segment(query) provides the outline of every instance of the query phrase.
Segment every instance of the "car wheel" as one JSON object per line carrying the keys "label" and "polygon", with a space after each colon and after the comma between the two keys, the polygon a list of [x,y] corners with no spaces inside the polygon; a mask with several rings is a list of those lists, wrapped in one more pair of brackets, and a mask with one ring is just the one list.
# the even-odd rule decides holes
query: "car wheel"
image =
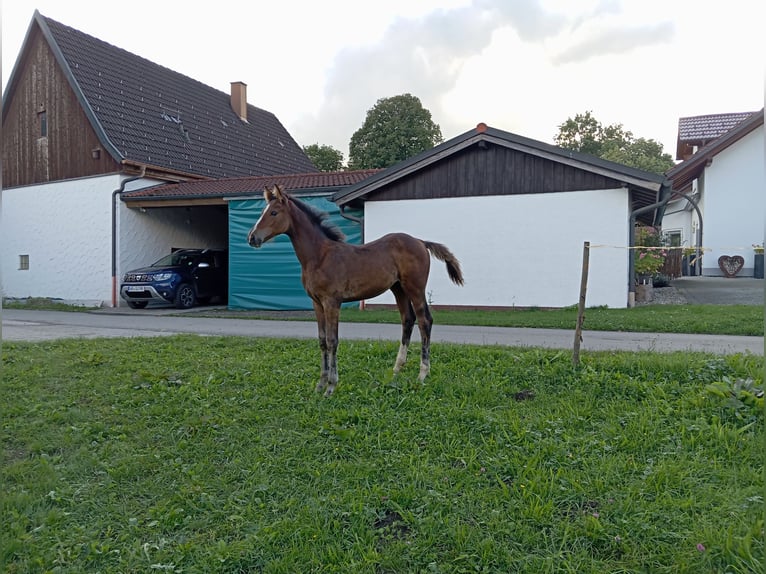
{"label": "car wheel", "polygon": [[128,306],[133,309],[143,309],[147,306],[148,302],[146,301],[128,301]]}
{"label": "car wheel", "polygon": [[180,309],[188,309],[194,306],[196,302],[196,298],[194,290],[192,286],[188,284],[183,284],[179,286],[176,295],[175,302],[175,306]]}

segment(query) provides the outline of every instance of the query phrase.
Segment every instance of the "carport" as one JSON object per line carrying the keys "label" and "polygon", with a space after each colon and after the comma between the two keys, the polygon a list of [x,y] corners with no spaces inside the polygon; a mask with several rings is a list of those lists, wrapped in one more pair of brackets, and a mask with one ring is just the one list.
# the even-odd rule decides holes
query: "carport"
{"label": "carport", "polygon": [[131,234],[135,239],[122,246],[120,259],[122,270],[139,266],[159,257],[173,247],[223,247],[229,250],[229,309],[295,310],[312,308],[312,304],[302,287],[300,266],[287,237],[278,237],[258,251],[247,245],[246,234],[259,217],[264,204],[262,195],[265,187],[279,184],[289,193],[330,214],[331,219],[343,230],[349,242],[360,243],[362,239],[361,210],[347,210],[343,215],[330,198],[352,184],[358,183],[380,170],[361,170],[342,172],[318,173],[192,181],[161,185],[123,193],[121,199],[129,209],[128,224],[136,229]]}

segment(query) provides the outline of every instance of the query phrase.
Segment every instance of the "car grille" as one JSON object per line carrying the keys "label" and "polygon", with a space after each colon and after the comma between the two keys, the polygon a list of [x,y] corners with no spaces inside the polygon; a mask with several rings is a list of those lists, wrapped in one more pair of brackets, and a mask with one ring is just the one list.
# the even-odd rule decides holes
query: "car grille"
{"label": "car grille", "polygon": [[127,274],[125,282],[150,282],[153,280],[153,276],[150,274]]}

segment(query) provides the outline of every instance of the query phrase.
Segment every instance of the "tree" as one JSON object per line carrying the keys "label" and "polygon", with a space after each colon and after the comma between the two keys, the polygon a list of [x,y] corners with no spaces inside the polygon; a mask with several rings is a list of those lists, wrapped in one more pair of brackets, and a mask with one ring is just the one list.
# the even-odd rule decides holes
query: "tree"
{"label": "tree", "polygon": [[424,108],[418,98],[408,93],[401,95],[379,99],[373,108],[369,109],[363,126],[352,135],[349,148],[349,168],[357,169],[384,168],[411,157],[434,146],[443,140],[439,125],[433,122],[430,111]]}
{"label": "tree", "polygon": [[341,171],[344,158],[342,152],[328,145],[320,145],[316,143],[308,146],[304,146],[303,150],[318,170],[325,172]]}
{"label": "tree", "polygon": [[662,145],[654,139],[636,138],[620,124],[604,126],[588,111],[584,114],[579,114],[559,125],[559,132],[555,139],[556,145],[563,148],[590,154],[636,168],[657,173],[663,173],[675,164],[671,155],[663,152]]}

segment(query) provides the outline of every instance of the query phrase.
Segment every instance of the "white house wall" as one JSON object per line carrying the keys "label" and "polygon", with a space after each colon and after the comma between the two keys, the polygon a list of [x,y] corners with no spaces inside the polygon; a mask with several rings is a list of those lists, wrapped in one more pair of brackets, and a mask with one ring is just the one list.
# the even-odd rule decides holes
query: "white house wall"
{"label": "white house wall", "polygon": [[[627,280],[628,192],[624,189],[503,196],[392,201],[368,201],[365,205],[364,229],[366,243],[389,232],[402,231],[420,238],[445,244],[460,261],[465,279],[463,288],[450,283],[443,263],[433,258],[427,292],[431,304],[453,306],[518,307],[564,307],[578,304],[580,290],[584,241],[591,242],[588,284],[586,306],[627,307]],[[394,304],[393,296],[388,292],[367,302],[373,304]]]}
{"label": "white house wall", "polygon": [[743,276],[753,276],[753,244],[762,243],[764,236],[764,212],[766,205],[766,175],[764,171],[764,132],[761,126],[716,155],[704,173],[703,245],[706,249],[703,260],[703,275],[722,275],[717,259],[723,255],[741,255],[745,261],[745,268],[739,273]]}
{"label": "white house wall", "polygon": [[[0,260],[3,297],[16,298],[39,297],[54,298],[80,304],[112,306],[113,302],[112,275],[112,193],[120,187],[121,176],[115,174],[3,190],[3,209],[0,224]],[[126,270],[151,263],[175,247],[226,247],[227,223],[225,209],[191,208],[128,209],[118,198],[117,283]],[[144,179],[127,183],[126,191],[157,184],[156,181]],[[28,255],[29,270],[19,269],[21,255]],[[116,297],[115,302],[120,305],[120,298]]]}
{"label": "white house wall", "polygon": [[[119,186],[119,176],[111,176],[79,179],[3,190],[3,216],[0,233],[3,296],[15,298],[36,297],[51,297],[90,303],[108,299],[111,287],[110,262],[111,213],[110,208],[111,192]],[[29,270],[19,270],[20,255],[28,255]]]}

